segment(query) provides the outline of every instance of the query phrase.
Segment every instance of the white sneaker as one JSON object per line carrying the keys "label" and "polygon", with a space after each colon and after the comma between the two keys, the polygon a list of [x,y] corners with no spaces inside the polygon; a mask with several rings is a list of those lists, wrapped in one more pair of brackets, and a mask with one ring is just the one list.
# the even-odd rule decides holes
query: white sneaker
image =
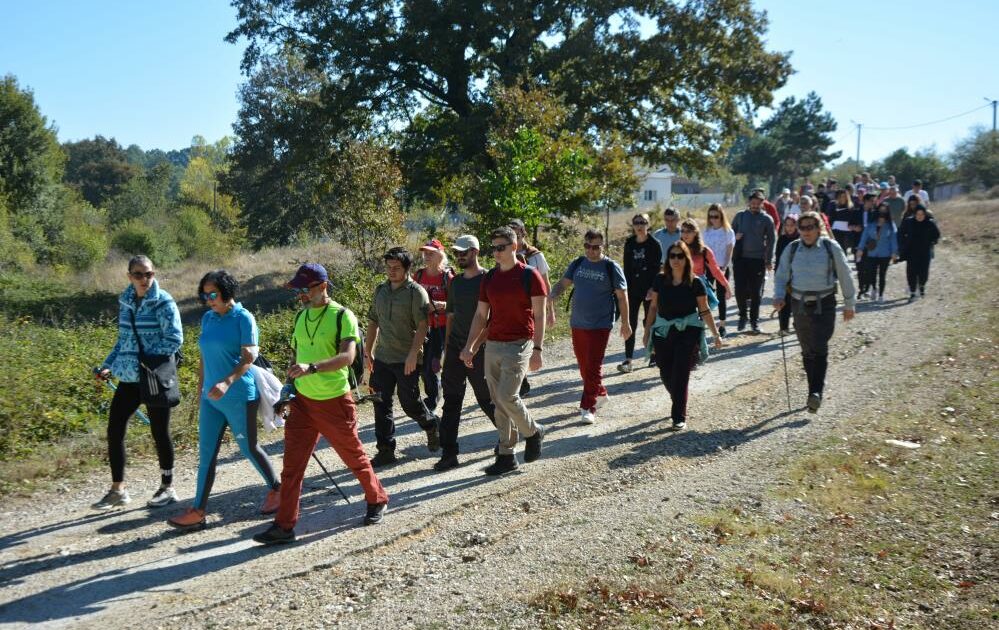
{"label": "white sneaker", "polygon": [[581,421],[586,424],[593,424],[596,422],[596,418],[595,414],[591,411],[587,409],[581,409]]}
{"label": "white sneaker", "polygon": [[595,400],[594,410],[598,410],[602,408],[609,400],[609,395],[605,395],[597,396]]}
{"label": "white sneaker", "polygon": [[877,298],[877,302],[880,303],[884,303],[885,299],[883,295],[879,295]]}
{"label": "white sneaker", "polygon": [[161,486],[154,494],[151,499],[147,501],[147,506],[153,508],[163,507],[173,503],[178,500],[175,490],[171,487],[162,488]]}

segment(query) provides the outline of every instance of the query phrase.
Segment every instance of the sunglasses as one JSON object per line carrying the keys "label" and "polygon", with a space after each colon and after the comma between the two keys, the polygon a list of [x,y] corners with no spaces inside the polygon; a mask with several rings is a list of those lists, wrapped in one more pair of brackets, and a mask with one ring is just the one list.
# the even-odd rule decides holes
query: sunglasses
{"label": "sunglasses", "polygon": [[810,223],[808,224],[798,224],[798,231],[803,232],[817,230],[819,225]]}
{"label": "sunglasses", "polygon": [[682,253],[670,253],[667,257],[671,260],[682,260],[686,258],[686,256]]}
{"label": "sunglasses", "polygon": [[710,219],[720,219],[721,217],[720,215],[716,214],[709,214],[708,217]]}
{"label": "sunglasses", "polygon": [[602,249],[603,245],[601,244],[597,245],[586,243],[584,243],[584,248],[587,250],[598,250]]}
{"label": "sunglasses", "polygon": [[644,226],[649,225],[649,221],[640,220],[642,221],[634,221],[631,225],[638,226]]}
{"label": "sunglasses", "polygon": [[200,298],[202,302],[205,302],[218,299],[219,295],[219,291],[214,291],[206,293],[200,293]]}
{"label": "sunglasses", "polygon": [[512,245],[512,243],[504,243],[502,244],[494,244],[490,247],[494,253],[499,253],[505,251],[506,248]]}
{"label": "sunglasses", "polygon": [[321,283],[315,284],[310,284],[308,287],[294,287],[290,290],[296,295],[304,295],[310,292],[310,291]]}
{"label": "sunglasses", "polygon": [[151,279],[155,275],[155,271],[150,271],[146,272],[130,272],[129,274],[132,278],[136,280]]}

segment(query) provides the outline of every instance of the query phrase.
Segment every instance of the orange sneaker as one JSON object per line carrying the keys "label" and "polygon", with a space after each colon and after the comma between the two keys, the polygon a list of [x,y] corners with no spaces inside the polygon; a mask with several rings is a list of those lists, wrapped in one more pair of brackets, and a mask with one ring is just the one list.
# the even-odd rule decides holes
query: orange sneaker
{"label": "orange sneaker", "polygon": [[206,525],[205,511],[191,507],[181,514],[168,519],[168,524],[180,530],[191,531],[204,528]]}
{"label": "orange sneaker", "polygon": [[261,514],[274,514],[279,510],[280,504],[280,490],[270,490],[267,495],[261,509]]}

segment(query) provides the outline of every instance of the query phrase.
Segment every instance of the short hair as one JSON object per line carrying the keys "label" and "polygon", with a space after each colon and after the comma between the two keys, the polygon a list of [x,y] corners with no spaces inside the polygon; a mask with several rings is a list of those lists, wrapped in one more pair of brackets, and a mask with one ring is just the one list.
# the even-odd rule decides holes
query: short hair
{"label": "short hair", "polygon": [[383,261],[387,262],[393,260],[398,261],[402,266],[404,270],[408,272],[412,264],[413,260],[411,253],[404,247],[393,247],[386,252],[383,257]]}
{"label": "short hair", "polygon": [[838,183],[837,179],[833,178],[828,178],[827,181],[827,183],[831,185],[834,184],[838,184]]}
{"label": "short hair", "polygon": [[508,226],[517,230],[524,230],[526,233],[526,226],[523,220],[515,218],[509,221]]}
{"label": "short hair", "polygon": [[825,224],[818,212],[810,210],[802,213],[798,216],[798,226],[800,231],[802,223],[805,219],[813,220],[816,224],[820,235],[824,236],[826,235]]}
{"label": "short hair", "polygon": [[150,258],[145,255],[140,254],[136,255],[129,259],[128,264],[127,270],[131,273],[132,268],[137,265],[145,265],[151,268],[155,268]]}
{"label": "short hair", "polygon": [[205,285],[209,283],[215,285],[223,301],[228,301],[236,298],[239,285],[238,281],[226,269],[218,269],[206,273],[201,279],[199,283],[197,292],[199,301],[203,304],[207,302],[202,297]]}
{"label": "short hair", "polygon": [[921,179],[915,179],[912,183],[913,186],[922,186],[923,184]]}
{"label": "short hair", "polygon": [[490,239],[501,238],[505,239],[513,243],[517,243],[517,236],[513,229],[509,226],[502,226],[495,229],[490,233]]}
{"label": "short hair", "polygon": [[671,207],[666,207],[663,212],[664,216],[675,216],[679,217],[679,213],[675,208]]}
{"label": "short hair", "polygon": [[863,196],[863,200],[865,201],[870,199],[871,200],[877,199],[877,195],[873,193],[865,193]]}
{"label": "short hair", "polygon": [[592,229],[588,229],[584,235],[584,241],[590,241],[599,238],[603,243],[604,239],[602,232]]}

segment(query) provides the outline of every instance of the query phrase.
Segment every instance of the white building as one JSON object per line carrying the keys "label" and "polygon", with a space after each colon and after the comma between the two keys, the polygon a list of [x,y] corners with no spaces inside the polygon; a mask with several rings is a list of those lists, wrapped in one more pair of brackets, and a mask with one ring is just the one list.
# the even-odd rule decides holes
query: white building
{"label": "white building", "polygon": [[671,204],[672,196],[672,181],[675,174],[668,166],[662,165],[653,167],[640,166],[635,170],[639,180],[639,188],[636,192],[635,199],[635,208],[646,212],[658,205],[663,208]]}

